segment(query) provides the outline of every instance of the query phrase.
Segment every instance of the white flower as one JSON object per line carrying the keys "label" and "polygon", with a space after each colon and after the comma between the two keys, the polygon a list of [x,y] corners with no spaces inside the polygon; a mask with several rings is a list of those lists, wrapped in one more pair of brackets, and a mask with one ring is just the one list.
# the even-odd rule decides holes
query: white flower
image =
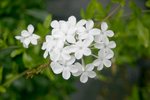
{"label": "white flower", "polygon": [[80,76],[80,80],[82,83],[86,83],[88,81],[88,77],[93,78],[96,76],[96,73],[93,71],[94,67],[92,64],[87,64],[89,65],[84,66],[79,63],[75,63],[76,67],[78,68],[78,72],[74,73],[73,72],[73,76],[77,76],[82,75]]}
{"label": "white flower", "polygon": [[105,39],[109,37],[112,37],[114,34],[115,33],[111,30],[107,30],[108,28],[108,26],[106,22],[102,22],[101,25],[101,32],[100,33],[102,34],[95,36],[95,42],[99,42],[104,40]]}
{"label": "white flower", "polygon": [[109,59],[111,58],[110,54],[105,52],[104,50],[100,50],[98,53],[98,59],[96,59],[93,63],[94,66],[97,66],[97,70],[102,70],[104,65],[107,67],[110,67],[111,65],[111,61]]}
{"label": "white flower", "polygon": [[21,32],[21,36],[17,36],[15,37],[16,39],[22,41],[20,42],[24,44],[22,45],[26,48],[28,48],[28,46],[30,43],[34,45],[37,45],[37,41],[40,37],[38,35],[34,34],[33,35],[34,29],[33,25],[29,24],[31,25],[28,25],[27,30],[24,30]]}
{"label": "white flower", "polygon": [[50,64],[52,69],[55,74],[59,74],[62,73],[62,77],[67,80],[70,78],[71,74],[72,73],[76,73],[78,70],[76,66],[72,64],[75,62],[75,58],[73,57],[69,60],[65,60],[61,59],[63,60],[56,62],[51,62],[51,64]]}
{"label": "white flower", "polygon": [[91,20],[90,20],[86,22],[85,27],[86,28],[82,29],[84,31],[81,31],[77,34],[79,34],[79,39],[85,39],[89,37],[90,36],[100,35],[100,30],[96,28],[92,28],[94,27],[94,22]]}
{"label": "white flower", "polygon": [[83,41],[81,41],[81,40],[77,42],[73,45],[70,46],[70,51],[74,52],[75,54],[76,59],[80,59],[84,56],[83,55],[87,56],[91,55],[91,49],[89,47],[91,44],[93,40],[92,36],[91,38],[90,36],[89,38]]}
{"label": "white flower", "polygon": [[95,43],[94,47],[95,45],[95,48],[101,49],[102,50],[103,49],[107,54],[108,52],[111,57],[115,56],[114,55],[113,51],[111,49],[115,48],[116,47],[116,43],[114,41],[110,41],[107,39],[105,39],[104,42]]}
{"label": "white flower", "polygon": [[47,35],[46,38],[46,42],[44,42],[42,46],[42,50],[45,50],[45,52],[43,56],[44,56],[45,59],[48,55],[49,53],[51,60],[56,61],[59,59],[60,55],[60,51],[63,49],[64,43],[63,41],[55,39],[53,36],[49,35]]}

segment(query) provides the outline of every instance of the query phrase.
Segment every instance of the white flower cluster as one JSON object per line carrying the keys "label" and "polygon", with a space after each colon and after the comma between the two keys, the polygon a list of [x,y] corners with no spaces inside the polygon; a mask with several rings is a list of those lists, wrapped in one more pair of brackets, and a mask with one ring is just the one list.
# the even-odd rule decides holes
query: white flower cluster
{"label": "white flower cluster", "polygon": [[[70,75],[76,76],[80,76],[80,81],[85,84],[88,80],[88,78],[93,78],[97,75],[96,74],[94,70],[96,66],[97,70],[102,70],[104,66],[109,67],[111,66],[111,59],[114,55],[114,52],[111,50],[116,47],[116,45],[114,41],[109,41],[109,39],[108,38],[113,36],[114,35],[113,31],[109,30],[107,30],[108,26],[106,22],[102,22],[101,25],[101,29],[95,28],[94,27],[94,22],[91,20],[85,20],[83,19],[77,22],[76,18],[74,16],[70,16],[67,21],[62,20],[58,21],[56,20],[52,21],[50,25],[51,25],[52,28],[51,35],[47,35],[45,39],[46,39],[42,46],[42,50],[45,50],[43,57],[46,58],[49,56],[51,60],[51,64],[50,65],[52,69],[55,74],[59,74],[62,73],[62,77],[67,80],[72,76]],[[16,38],[20,40],[23,43],[24,47],[28,47],[29,43],[36,44],[37,44],[37,39],[39,39],[39,36],[32,34],[34,29],[32,26],[32,29],[30,24],[28,27],[28,31],[23,31],[21,32],[21,36],[16,36]],[[92,56],[96,58],[94,61],[89,64],[84,65],[84,56]],[[98,50],[98,55],[94,55],[92,49],[93,48],[94,48]]]}

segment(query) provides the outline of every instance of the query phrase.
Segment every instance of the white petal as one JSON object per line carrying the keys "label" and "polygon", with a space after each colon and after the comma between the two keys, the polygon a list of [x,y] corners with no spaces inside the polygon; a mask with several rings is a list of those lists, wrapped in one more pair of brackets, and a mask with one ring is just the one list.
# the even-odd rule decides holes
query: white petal
{"label": "white petal", "polygon": [[89,30],[93,28],[94,26],[94,22],[91,20],[90,20],[86,22],[86,29]]}
{"label": "white petal", "polygon": [[105,56],[106,59],[110,59],[114,56],[114,52],[110,49],[106,49]]}
{"label": "white petal", "polygon": [[87,70],[85,71],[92,71],[94,69],[94,65],[92,64],[87,64],[85,69]]}
{"label": "white petal", "polygon": [[89,48],[85,48],[83,53],[86,57],[87,56],[91,55],[91,50]]}
{"label": "white petal", "polygon": [[55,20],[51,22],[51,27],[54,28],[59,28],[59,22],[56,20]]}
{"label": "white petal", "polygon": [[20,36],[16,36],[14,37],[18,40],[21,40],[22,37]]}
{"label": "white petal", "polygon": [[37,45],[37,40],[36,39],[32,39],[31,42],[33,45]]}
{"label": "white petal", "polygon": [[89,34],[94,35],[99,35],[100,34],[100,30],[95,28],[91,30],[90,29]]}
{"label": "white petal", "polygon": [[69,24],[73,26],[75,26],[76,22],[76,20],[75,16],[70,16],[68,19]]}
{"label": "white petal", "polygon": [[108,45],[109,48],[115,48],[116,47],[116,43],[114,41],[110,41]]}
{"label": "white petal", "polygon": [[75,65],[71,65],[73,66],[70,66],[70,72],[75,73],[79,72],[78,71],[78,69]]}
{"label": "white petal", "polygon": [[106,31],[108,28],[108,26],[106,22],[102,22],[101,25],[101,29],[102,31]]}
{"label": "white petal", "polygon": [[68,46],[64,47],[64,52],[67,53],[71,53],[76,51],[77,49],[75,46],[71,45],[72,46]]}
{"label": "white petal", "polygon": [[67,80],[69,79],[71,75],[70,71],[66,68],[65,68],[62,73],[63,78]]}
{"label": "white petal", "polygon": [[80,78],[80,80],[82,83],[86,83],[88,80],[88,76],[84,73],[83,73]]}
{"label": "white petal", "polygon": [[55,62],[59,60],[60,56],[60,52],[54,51],[50,53],[50,56],[51,60]]}
{"label": "white petal", "polygon": [[88,77],[92,78],[96,77],[96,73],[93,71],[89,71],[91,72],[87,72]]}
{"label": "white petal", "polygon": [[71,43],[75,43],[76,42],[74,36],[68,35],[67,38],[67,42]]}
{"label": "white petal", "polygon": [[21,32],[21,36],[26,37],[30,36],[31,35],[28,31],[24,30]]}
{"label": "white petal", "polygon": [[99,71],[103,69],[103,63],[100,63],[97,67],[98,72]]}
{"label": "white petal", "polygon": [[94,39],[93,36],[88,36],[88,38],[87,38],[83,41],[84,45],[84,47],[86,47],[90,46]]}
{"label": "white petal", "polygon": [[105,34],[109,37],[110,37],[114,36],[114,32],[110,30],[106,31]]}
{"label": "white petal", "polygon": [[103,62],[106,67],[110,67],[111,65],[111,61],[106,59],[107,60],[103,60],[105,61]]}
{"label": "white petal", "polygon": [[67,65],[72,65],[75,61],[75,57],[72,56],[70,60],[67,61]]}
{"label": "white petal", "polygon": [[25,38],[23,42],[24,44],[28,46],[30,44],[31,40],[31,38]]}
{"label": "white petal", "polygon": [[48,51],[45,51],[43,56],[45,59],[48,55]]}
{"label": "white petal", "polygon": [[75,52],[75,55],[76,59],[81,59],[83,55],[83,51],[79,50]]}
{"label": "white petal", "polygon": [[64,31],[62,32],[67,33],[68,29],[68,26],[66,22],[64,22],[60,24],[61,26],[61,31]]}
{"label": "white petal", "polygon": [[104,43],[95,43],[94,46],[95,48],[102,49],[104,48]]}
{"label": "white petal", "polygon": [[101,62],[99,59],[95,59],[97,60],[94,60],[93,64],[94,66],[98,66]]}
{"label": "white petal", "polygon": [[86,24],[87,21],[83,19],[79,21],[78,22],[76,25],[78,27],[80,27]]}
{"label": "white petal", "polygon": [[77,34],[82,33],[80,32],[85,32],[86,31],[85,27],[78,27],[77,30]]}
{"label": "white petal", "polygon": [[41,37],[35,34],[32,34],[32,38],[37,39],[38,39],[40,38]]}
{"label": "white petal", "polygon": [[63,67],[59,64],[54,62],[50,62],[52,63],[50,64],[52,69],[55,74],[59,74],[63,71]]}
{"label": "white petal", "polygon": [[77,76],[81,75],[84,70],[83,66],[79,63],[78,62],[74,64],[78,70],[76,73],[71,73],[74,75],[72,76]]}
{"label": "white petal", "polygon": [[29,24],[31,25],[28,25],[27,29],[30,34],[32,34],[34,30],[34,29],[33,25]]}

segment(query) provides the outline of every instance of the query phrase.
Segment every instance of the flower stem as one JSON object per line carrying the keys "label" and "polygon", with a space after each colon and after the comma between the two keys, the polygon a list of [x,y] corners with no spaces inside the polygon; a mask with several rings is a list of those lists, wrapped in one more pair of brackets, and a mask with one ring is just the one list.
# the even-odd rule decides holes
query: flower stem
{"label": "flower stem", "polygon": [[93,57],[97,58],[99,57],[93,54],[91,54]]}

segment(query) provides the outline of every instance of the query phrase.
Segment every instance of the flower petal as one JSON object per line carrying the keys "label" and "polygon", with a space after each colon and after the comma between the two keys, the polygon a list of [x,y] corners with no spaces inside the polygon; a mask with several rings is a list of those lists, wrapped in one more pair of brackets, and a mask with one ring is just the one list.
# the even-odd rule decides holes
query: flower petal
{"label": "flower petal", "polygon": [[87,64],[85,69],[87,70],[85,71],[92,71],[94,69],[94,65],[92,64]]}
{"label": "flower petal", "polygon": [[76,59],[81,59],[83,55],[83,51],[79,50],[75,52],[75,55]]}
{"label": "flower petal", "polygon": [[86,22],[86,29],[89,30],[93,28],[94,26],[94,22],[91,20],[90,20]]}
{"label": "flower petal", "polygon": [[21,32],[21,36],[26,37],[30,36],[31,35],[28,31],[24,30]]}
{"label": "flower petal", "polygon": [[110,67],[111,65],[111,61],[106,59],[105,58],[104,62],[103,62],[106,67]]}
{"label": "flower petal", "polygon": [[68,80],[70,78],[71,74],[68,68],[64,68],[64,69],[62,73],[63,78],[66,80]]}
{"label": "flower petal", "polygon": [[104,33],[109,37],[110,37],[114,36],[114,32],[111,30],[109,30]]}
{"label": "flower petal", "polygon": [[50,64],[52,69],[55,74],[59,74],[63,71],[63,67],[59,64],[54,62],[50,62],[52,63]]}
{"label": "flower petal", "polygon": [[100,34],[100,30],[95,28],[91,30],[90,29],[89,34],[94,35],[99,35]]}
{"label": "flower petal", "polygon": [[94,71],[90,71],[88,72],[87,73],[88,77],[92,78],[96,77],[96,73]]}
{"label": "flower petal", "polygon": [[95,61],[94,59],[93,65],[96,66],[100,65],[101,61],[102,60],[97,59]]}
{"label": "flower petal", "polygon": [[78,22],[76,25],[78,27],[80,27],[86,24],[87,21],[83,19],[79,21]]}
{"label": "flower petal", "polygon": [[76,41],[74,37],[75,36],[69,35],[67,37],[67,42],[71,43],[75,43]]}
{"label": "flower petal", "polygon": [[71,65],[73,66],[70,66],[70,72],[75,73],[79,72],[78,71],[78,69],[75,65]]}
{"label": "flower petal", "polygon": [[51,22],[51,27],[54,28],[59,28],[59,22],[56,20],[55,20]]}
{"label": "flower petal", "polygon": [[100,63],[97,67],[98,72],[99,71],[102,70],[104,66],[103,67],[103,63]]}
{"label": "flower petal", "polygon": [[34,29],[33,25],[29,24],[31,25],[28,25],[27,29],[30,34],[32,34],[34,30]]}
{"label": "flower petal", "polygon": [[75,16],[70,16],[68,19],[68,21],[71,26],[75,26],[76,22],[76,20]]}
{"label": "flower petal", "polygon": [[48,55],[48,51],[45,51],[43,55],[43,56],[45,59]]}
{"label": "flower petal", "polygon": [[31,39],[31,44],[36,45],[37,45],[37,40],[35,39]]}
{"label": "flower petal", "polygon": [[87,56],[91,55],[91,50],[89,48],[85,48],[83,53],[86,57]]}
{"label": "flower petal", "polygon": [[106,31],[108,28],[108,26],[106,22],[102,22],[101,25],[101,29],[102,31]]}
{"label": "flower petal", "polygon": [[116,47],[116,43],[114,41],[110,41],[108,45],[109,48],[115,48]]}
{"label": "flower petal", "polygon": [[88,81],[88,77],[86,73],[83,73],[80,78],[80,80],[82,83],[86,83]]}
{"label": "flower petal", "polygon": [[94,46],[95,48],[102,49],[104,48],[104,43],[95,43]]}

